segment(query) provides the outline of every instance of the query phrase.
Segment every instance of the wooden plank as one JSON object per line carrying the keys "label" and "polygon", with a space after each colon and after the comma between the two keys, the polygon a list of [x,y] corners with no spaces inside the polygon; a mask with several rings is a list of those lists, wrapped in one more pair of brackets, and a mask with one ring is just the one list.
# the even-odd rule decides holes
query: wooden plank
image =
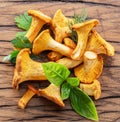
{"label": "wooden plank", "polygon": [[63,108],[58,107],[57,105],[43,98],[40,98],[36,96],[32,99],[25,110],[22,110],[17,107],[17,103],[20,98],[26,90],[28,84],[33,84],[37,87],[44,87],[46,83],[36,82],[35,83],[31,82],[25,82],[20,85],[19,92],[12,88],[11,84],[12,80],[14,67],[7,63],[2,62],[3,57],[9,54],[12,50],[12,46],[10,40],[14,38],[16,33],[20,30],[16,28],[14,21],[14,17],[19,14],[29,9],[37,9],[52,17],[55,12],[58,8],[61,8],[66,16],[71,17],[74,12],[79,13],[82,8],[87,8],[89,20],[91,18],[96,18],[100,20],[100,24],[96,29],[102,36],[104,38],[109,42],[115,47],[116,53],[114,57],[110,57],[104,56],[104,66],[103,71],[99,79],[102,87],[102,95],[100,100],[94,101],[96,105],[100,120],[100,122],[120,122],[120,96],[119,91],[120,83],[119,85],[120,79],[119,73],[120,71],[120,50],[119,46],[120,42],[119,37],[120,30],[119,28],[120,22],[120,18],[117,16],[120,16],[119,9],[119,1],[117,0],[115,2],[111,0],[102,1],[98,0],[90,1],[92,0],[85,0],[81,2],[54,2],[56,1],[48,2],[24,2],[21,0],[15,2],[15,0],[3,0],[5,1],[0,0],[0,39],[0,95],[1,99],[0,106],[0,121],[30,121],[34,122],[43,121],[47,122],[48,121],[56,122],[63,121],[61,122],[73,121],[92,122],[83,118],[78,115],[71,109],[69,101],[65,101],[66,106]]}

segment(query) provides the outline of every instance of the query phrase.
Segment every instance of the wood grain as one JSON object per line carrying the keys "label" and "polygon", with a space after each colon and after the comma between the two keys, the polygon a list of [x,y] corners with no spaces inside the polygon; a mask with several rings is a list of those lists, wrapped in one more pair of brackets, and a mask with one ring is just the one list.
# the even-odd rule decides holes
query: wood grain
{"label": "wood grain", "polygon": [[[69,101],[65,101],[66,106],[63,108],[58,107],[57,105],[43,98],[35,96],[30,102],[25,110],[18,109],[17,103],[20,98],[26,90],[26,85],[32,82],[27,82],[20,85],[20,90],[18,91],[12,89],[11,82],[12,80],[14,67],[7,63],[2,62],[3,57],[7,55],[11,52],[13,47],[9,41],[15,37],[16,32],[20,31],[15,25],[14,21],[14,17],[20,14],[29,9],[35,9],[40,10],[46,14],[52,17],[57,9],[61,8],[66,16],[70,17],[74,14],[74,10],[76,13],[80,13],[81,9],[84,8],[87,10],[89,19],[96,18],[100,20],[100,24],[96,29],[102,36],[105,39],[112,44],[115,48],[116,52],[114,57],[104,56],[104,68],[102,73],[99,79],[101,83],[102,87],[102,95],[100,100],[94,101],[96,105],[99,116],[99,122],[120,122],[120,74],[119,76],[120,68],[120,47],[119,49],[120,43],[120,17],[119,19],[120,13],[120,0],[107,0],[103,1],[97,0],[91,1],[93,0],[81,0],[83,1],[78,0],[72,1],[74,0],[66,0],[66,2],[62,2],[65,0],[57,1],[49,1],[43,2],[39,0],[0,0],[0,121],[12,122],[23,121],[23,122],[28,121],[36,122],[40,121],[51,122],[60,122],[58,121],[67,122],[74,121],[79,122],[77,121],[86,122],[92,122],[81,117],[74,112],[71,108]],[[34,85],[42,87],[42,84],[36,82]],[[43,87],[45,84],[43,82]]]}

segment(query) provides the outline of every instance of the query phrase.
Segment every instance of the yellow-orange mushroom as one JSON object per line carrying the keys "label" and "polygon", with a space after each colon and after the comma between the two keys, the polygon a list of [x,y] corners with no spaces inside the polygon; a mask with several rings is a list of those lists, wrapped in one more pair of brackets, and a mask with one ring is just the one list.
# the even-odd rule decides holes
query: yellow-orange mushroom
{"label": "yellow-orange mushroom", "polygon": [[58,42],[54,40],[50,34],[50,31],[48,29],[43,31],[37,36],[38,37],[34,40],[32,52],[35,54],[38,54],[46,50],[51,50],[59,53],[66,56],[70,57],[70,56],[72,52],[74,50],[66,46],[65,45]]}
{"label": "yellow-orange mushroom", "polygon": [[49,23],[51,22],[51,18],[48,16],[39,11],[35,10],[28,10],[28,13],[31,17],[32,15],[32,22],[30,27],[26,35],[25,35],[31,43],[32,43],[35,38],[36,37],[43,26],[44,24]]}
{"label": "yellow-orange mushroom", "polygon": [[77,48],[76,47],[76,43],[71,39],[67,37],[66,39],[65,37],[63,41],[65,45],[73,49]]}
{"label": "yellow-orange mushroom", "polygon": [[72,26],[72,30],[73,29],[77,32],[78,38],[77,46],[76,47],[73,52],[71,56],[73,58],[71,59],[79,60],[83,54],[85,50],[88,38],[88,36],[90,32],[93,28],[94,27],[100,22],[96,19],[92,19],[94,20],[91,20],[81,23],[76,24]]}
{"label": "yellow-orange mushroom", "polygon": [[50,61],[56,61],[60,59],[63,55],[57,52],[53,51],[52,51],[48,53],[47,56]]}
{"label": "yellow-orange mushroom", "polygon": [[103,60],[102,56],[98,55],[95,53],[91,51],[86,51],[84,55],[84,60],[83,64],[75,68],[74,67],[74,72],[76,77],[80,78],[81,82],[86,83],[91,83],[100,76],[101,73],[103,68]]}
{"label": "yellow-orange mushroom", "polygon": [[68,22],[71,21],[71,20],[64,16],[61,10],[62,9],[58,9],[55,14],[52,20],[52,26],[55,36],[55,40],[61,43],[64,38],[69,36],[71,33],[71,31],[68,25]]}
{"label": "yellow-orange mushroom", "polygon": [[47,78],[45,76],[43,68],[41,63],[39,62],[34,61],[30,58],[29,54],[30,56],[30,52],[31,53],[29,49],[25,48],[26,49],[22,49],[19,53],[16,60],[16,64],[15,68],[14,73],[12,84],[13,87],[17,89],[18,89],[20,83],[21,83],[28,80],[46,80]]}

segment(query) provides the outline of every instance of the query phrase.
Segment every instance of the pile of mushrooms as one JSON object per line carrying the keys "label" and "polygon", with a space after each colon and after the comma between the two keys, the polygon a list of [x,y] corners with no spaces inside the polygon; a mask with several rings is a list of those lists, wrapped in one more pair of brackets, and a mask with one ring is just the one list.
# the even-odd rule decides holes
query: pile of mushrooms
{"label": "pile of mushrooms", "polygon": [[[74,24],[74,20],[69,18],[65,17],[60,9],[56,11],[56,12],[52,18],[46,15],[39,11],[35,10],[28,10],[28,14],[33,17],[32,18],[32,22],[30,27],[26,35],[25,35],[33,46],[32,51],[32,53],[36,55],[40,54],[44,51],[49,50],[47,57],[49,60],[63,65],[70,69],[74,69],[74,75],[80,79],[80,87],[82,91],[89,95],[94,97],[95,99],[99,99],[101,95],[101,88],[100,83],[98,79],[101,74],[103,67],[103,59],[101,54],[105,54],[109,56],[113,56],[114,54],[114,47],[102,38],[94,28],[96,26],[100,23],[97,19],[88,20],[80,23]],[[31,51],[27,48],[21,50],[17,57],[16,62],[12,84],[13,87],[17,89],[19,88],[19,84],[29,80],[36,81],[48,80],[47,79],[42,68],[42,62],[38,62],[31,59],[30,56]],[[18,104],[20,108],[24,109],[31,98],[35,95],[42,96],[52,101],[61,106],[65,106],[61,98],[60,91],[60,86],[55,86],[54,84],[50,84],[47,88],[41,89],[37,89],[32,86],[28,85],[28,89],[21,99],[19,100]],[[72,30],[76,31],[78,40],[77,39],[77,43],[72,40],[71,37]],[[44,24],[45,25],[49,25],[49,28],[45,29],[43,29]],[[69,22],[73,23],[72,24],[70,28],[68,22]]]}

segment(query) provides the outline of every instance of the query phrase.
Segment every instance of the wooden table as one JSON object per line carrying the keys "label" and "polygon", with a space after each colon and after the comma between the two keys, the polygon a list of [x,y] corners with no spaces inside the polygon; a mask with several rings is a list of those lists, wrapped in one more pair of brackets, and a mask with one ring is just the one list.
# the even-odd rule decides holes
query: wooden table
{"label": "wooden table", "polygon": [[96,28],[101,35],[105,39],[112,44],[115,48],[115,57],[110,57],[104,56],[104,68],[102,74],[99,79],[101,83],[102,89],[102,95],[100,100],[94,101],[96,105],[99,116],[99,122],[120,122],[120,0],[104,0],[106,1],[98,0],[76,0],[77,2],[73,0],[66,0],[67,2],[62,2],[65,0],[57,1],[49,1],[43,2],[39,0],[0,0],[0,122],[6,121],[9,122],[15,122],[19,121],[28,122],[26,121],[36,122],[40,121],[45,122],[49,121],[52,122],[56,122],[60,121],[67,122],[73,121],[90,122],[90,121],[78,115],[72,110],[70,106],[69,101],[65,101],[65,108],[61,108],[49,101],[43,98],[40,98],[36,96],[32,99],[25,110],[21,110],[17,105],[18,101],[24,93],[26,89],[27,83],[20,85],[19,92],[12,88],[11,83],[13,75],[13,71],[14,67],[7,63],[2,62],[3,57],[9,54],[13,49],[10,40],[14,38],[16,33],[19,29],[15,26],[14,19],[15,16],[24,12],[30,9],[37,9],[52,17],[56,10],[60,8],[66,16],[72,16],[74,13],[74,11],[79,14],[82,8],[86,8],[88,14],[88,18],[94,18],[99,19],[100,23],[98,27]]}

